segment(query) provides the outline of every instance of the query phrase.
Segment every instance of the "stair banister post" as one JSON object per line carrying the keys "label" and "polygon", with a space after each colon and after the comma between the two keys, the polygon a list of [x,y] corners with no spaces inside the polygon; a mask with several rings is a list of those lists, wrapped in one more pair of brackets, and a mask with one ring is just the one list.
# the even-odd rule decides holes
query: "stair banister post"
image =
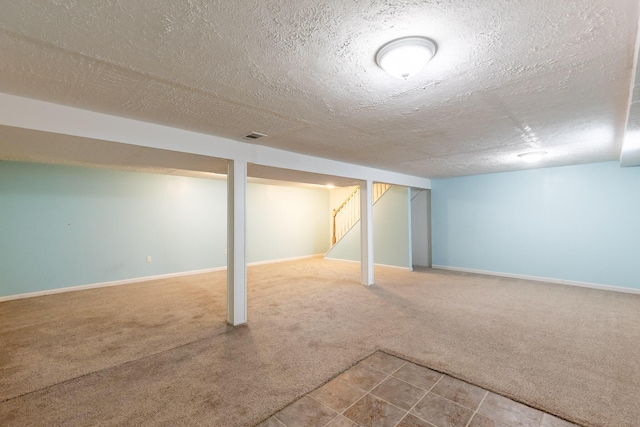
{"label": "stair banister post", "polygon": [[333,212],[332,221],[332,232],[331,245],[334,245],[336,242],[337,241],[336,236],[336,216],[337,212],[334,208]]}

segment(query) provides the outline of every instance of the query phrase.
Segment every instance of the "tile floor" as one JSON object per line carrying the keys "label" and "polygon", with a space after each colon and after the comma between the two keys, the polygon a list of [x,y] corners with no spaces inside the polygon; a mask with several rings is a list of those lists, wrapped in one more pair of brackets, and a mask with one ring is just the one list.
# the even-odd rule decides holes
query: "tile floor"
{"label": "tile floor", "polygon": [[353,427],[357,426],[378,427],[567,427],[575,425],[460,380],[378,351],[326,384],[299,399],[261,423],[258,427]]}

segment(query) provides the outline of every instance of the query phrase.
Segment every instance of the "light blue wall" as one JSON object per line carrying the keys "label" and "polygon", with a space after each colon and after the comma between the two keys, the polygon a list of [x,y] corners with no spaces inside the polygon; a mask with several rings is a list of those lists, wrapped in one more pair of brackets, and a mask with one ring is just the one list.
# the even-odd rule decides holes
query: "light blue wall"
{"label": "light blue wall", "polygon": [[[2,161],[0,165],[0,296],[10,295],[73,286],[202,269],[225,265],[226,229],[226,182],[174,176]],[[152,256],[152,263],[146,263],[146,256]]]}
{"label": "light blue wall", "polygon": [[435,180],[432,181],[432,208],[433,264],[513,274],[517,274],[640,289],[640,167],[620,168],[617,162],[602,163]]}
{"label": "light blue wall", "polygon": [[[361,244],[360,240],[361,236],[361,230],[360,221],[358,221],[348,232],[343,235],[339,241],[325,254],[325,258],[330,259],[353,261],[361,261]],[[374,238],[374,250],[375,248],[375,236]],[[375,261],[375,253],[374,255],[374,263]]]}
{"label": "light blue wall", "polygon": [[[226,266],[226,182],[218,180],[62,166],[0,161],[0,296],[11,295],[83,285]],[[328,191],[249,184],[247,192],[247,255],[250,262],[311,255],[324,252],[329,246]],[[152,263],[146,263],[146,256],[152,256]],[[298,201],[304,206],[295,206]]]}
{"label": "light blue wall", "polygon": [[249,263],[278,259],[292,258],[310,255],[323,254],[329,249],[330,243],[329,232],[330,228],[329,201],[329,191],[324,189],[303,188],[268,185],[249,184],[247,191],[247,259]]}
{"label": "light blue wall", "polygon": [[[398,186],[393,186],[373,205],[374,262],[380,264],[411,268],[410,211],[409,212],[410,197],[409,188]],[[326,258],[360,261],[360,222],[347,232],[339,242],[326,254]]]}

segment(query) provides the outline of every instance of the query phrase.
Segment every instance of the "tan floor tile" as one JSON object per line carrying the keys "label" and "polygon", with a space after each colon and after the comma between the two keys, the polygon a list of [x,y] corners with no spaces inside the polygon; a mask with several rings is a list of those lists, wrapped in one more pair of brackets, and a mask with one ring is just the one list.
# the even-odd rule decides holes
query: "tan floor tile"
{"label": "tan floor tile", "polygon": [[319,402],[315,400],[307,395],[301,398],[276,414],[275,417],[288,427],[320,427],[324,426],[330,421],[338,415],[338,414]]}
{"label": "tan floor tile", "polygon": [[410,414],[407,414],[396,427],[434,427],[433,425]]}
{"label": "tan floor tile", "polygon": [[578,427],[574,424],[548,414],[543,414],[543,419],[540,427]]}
{"label": "tan floor tile", "polygon": [[358,427],[357,424],[356,424],[347,418],[341,415],[329,423],[326,427]]}
{"label": "tan floor tile", "polygon": [[362,363],[377,370],[381,371],[388,374],[391,374],[403,365],[405,361],[396,357],[389,355],[383,352],[378,351],[361,362]]}
{"label": "tan floor tile", "polygon": [[509,425],[493,420],[489,418],[482,414],[476,413],[473,418],[468,427],[510,427]]}
{"label": "tan floor tile", "polygon": [[361,426],[370,427],[393,427],[406,413],[406,412],[369,394],[368,394],[345,411],[344,415]]}
{"label": "tan floor tile", "polygon": [[422,388],[428,391],[442,376],[442,374],[427,368],[408,362],[392,375],[397,378],[399,378],[412,384]]}
{"label": "tan floor tile", "polygon": [[407,411],[411,409],[426,393],[426,391],[394,377],[388,378],[371,391],[372,394]]}
{"label": "tan floor tile", "polygon": [[351,385],[347,382],[339,378],[333,380],[310,393],[312,397],[320,401],[337,412],[341,412],[363,396],[365,392]]}
{"label": "tan floor tile", "polygon": [[411,412],[426,421],[433,424],[437,427],[465,427],[473,415],[473,411],[437,395],[429,392],[415,407]]}
{"label": "tan floor tile", "polygon": [[465,382],[445,375],[431,391],[437,394],[471,409],[476,410],[487,392],[483,389],[474,385]]}
{"label": "tan floor tile", "polygon": [[540,421],[542,416],[541,412],[522,404],[490,392],[478,410],[481,413],[494,420],[509,424],[513,424],[524,427],[538,427]]}
{"label": "tan floor tile", "polygon": [[365,391],[369,391],[388,376],[361,363],[359,363],[343,373],[337,378],[339,378]]}
{"label": "tan floor tile", "polygon": [[285,426],[274,417],[272,416],[266,420],[256,426],[257,427],[283,427]]}
{"label": "tan floor tile", "polygon": [[[381,352],[376,352],[338,377],[295,402],[261,423],[258,427],[423,427],[578,427],[573,424],[460,380]],[[473,414],[479,404],[478,412]],[[385,373],[393,373],[392,377]]]}

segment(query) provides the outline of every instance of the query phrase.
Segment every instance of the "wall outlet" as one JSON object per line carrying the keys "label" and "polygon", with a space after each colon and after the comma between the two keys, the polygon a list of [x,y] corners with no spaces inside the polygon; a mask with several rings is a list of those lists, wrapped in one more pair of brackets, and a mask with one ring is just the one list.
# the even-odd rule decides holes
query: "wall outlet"
{"label": "wall outlet", "polygon": [[151,256],[147,256],[146,261],[148,262],[146,263],[150,263],[152,262],[152,258]]}
{"label": "wall outlet", "polygon": [[224,249],[224,254],[227,255],[227,248]]}

